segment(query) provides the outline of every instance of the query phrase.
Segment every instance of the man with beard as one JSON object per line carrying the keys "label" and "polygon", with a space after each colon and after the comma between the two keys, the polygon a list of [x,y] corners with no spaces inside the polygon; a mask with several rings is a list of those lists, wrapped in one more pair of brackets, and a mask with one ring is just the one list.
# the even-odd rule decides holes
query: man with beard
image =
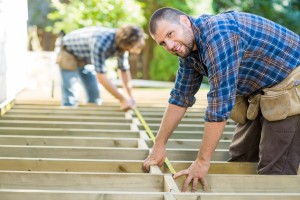
{"label": "man with beard", "polygon": [[[230,161],[258,162],[257,170],[258,174],[297,174],[300,154],[300,103],[299,99],[300,67],[300,37],[286,28],[262,17],[247,13],[230,11],[216,15],[202,15],[198,18],[194,18],[178,10],[171,8],[161,8],[154,12],[150,20],[149,29],[152,38],[169,52],[179,57],[179,66],[175,86],[172,90],[170,99],[162,120],[152,151],[144,162],[143,166],[146,171],[152,165],[162,165],[166,156],[166,142],[180,122],[187,109],[195,103],[195,95],[200,87],[203,77],[207,76],[210,87],[207,97],[208,103],[205,115],[205,125],[203,137],[199,152],[196,159],[189,168],[175,173],[174,179],[185,174],[186,178],[181,191],[186,191],[189,184],[192,183],[192,191],[196,191],[199,180],[205,191],[208,185],[205,178],[209,170],[211,158],[224,130],[228,118],[233,117],[233,109],[237,107],[238,97],[242,97],[244,103],[252,102],[252,99],[256,99],[256,104],[246,106],[245,120],[241,121],[237,118],[237,127],[230,148]],[[266,98],[270,90],[271,98]],[[238,108],[237,113],[241,113],[242,109]],[[282,96],[280,92],[286,92]],[[287,112],[282,114],[278,111]]]}

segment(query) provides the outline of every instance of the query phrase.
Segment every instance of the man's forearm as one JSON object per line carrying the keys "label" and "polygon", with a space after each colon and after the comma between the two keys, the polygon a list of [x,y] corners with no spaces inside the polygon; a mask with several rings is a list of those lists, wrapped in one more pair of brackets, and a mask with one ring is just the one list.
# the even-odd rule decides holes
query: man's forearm
{"label": "man's forearm", "polygon": [[204,133],[200,149],[199,153],[197,158],[199,161],[210,162],[211,159],[216,148],[223,133],[225,125],[226,125],[226,121],[222,122],[206,122],[205,124]]}
{"label": "man's forearm", "polygon": [[130,98],[133,99],[132,90],[131,80],[131,76],[130,71],[123,71],[119,70],[119,74],[122,82],[122,85],[125,90]]}
{"label": "man's forearm", "polygon": [[156,143],[159,143],[164,145],[166,144],[168,139],[180,122],[185,113],[187,109],[188,108],[186,108],[171,104],[169,104],[165,112],[161,123],[160,128],[156,137]]}

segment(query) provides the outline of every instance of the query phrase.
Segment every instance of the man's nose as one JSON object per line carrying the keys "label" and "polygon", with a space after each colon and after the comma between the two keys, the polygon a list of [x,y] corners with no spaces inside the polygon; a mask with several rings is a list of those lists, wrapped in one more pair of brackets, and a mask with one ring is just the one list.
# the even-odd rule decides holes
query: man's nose
{"label": "man's nose", "polygon": [[166,40],[165,42],[166,46],[165,44],[167,50],[172,51],[172,50],[174,46],[174,42],[171,40]]}

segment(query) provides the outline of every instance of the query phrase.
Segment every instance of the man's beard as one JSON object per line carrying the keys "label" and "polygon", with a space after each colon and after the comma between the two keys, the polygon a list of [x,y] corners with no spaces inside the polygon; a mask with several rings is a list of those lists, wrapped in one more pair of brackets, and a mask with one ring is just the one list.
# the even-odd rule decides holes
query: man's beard
{"label": "man's beard", "polygon": [[174,52],[175,55],[179,57],[184,58],[190,55],[193,50],[193,43],[191,42],[187,44],[182,44],[182,47],[180,47],[186,49],[182,52],[178,53],[179,52]]}
{"label": "man's beard", "polygon": [[174,52],[175,55],[180,57],[183,58],[184,58],[190,55],[193,50],[194,44],[194,35],[190,32],[186,30],[184,32],[184,38],[187,38],[188,40],[183,42],[187,42],[185,43],[180,44],[182,45],[181,48],[184,48],[184,51],[179,53],[178,52]]}

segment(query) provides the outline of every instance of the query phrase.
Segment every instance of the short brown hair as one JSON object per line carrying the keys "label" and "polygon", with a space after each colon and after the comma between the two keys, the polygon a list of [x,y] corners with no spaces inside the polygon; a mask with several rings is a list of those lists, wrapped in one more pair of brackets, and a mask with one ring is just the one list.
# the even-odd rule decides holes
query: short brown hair
{"label": "short brown hair", "polygon": [[119,48],[124,49],[130,48],[136,46],[141,48],[143,47],[145,43],[144,39],[144,35],[143,31],[140,27],[131,25],[126,25],[117,29],[116,36],[116,43]]}
{"label": "short brown hair", "polygon": [[153,35],[155,35],[157,27],[157,22],[162,20],[166,20],[169,22],[176,24],[180,23],[179,20],[179,16],[182,15],[186,15],[186,16],[188,15],[174,8],[164,7],[162,8],[160,8],[153,13],[150,19],[149,26],[149,32]]}

